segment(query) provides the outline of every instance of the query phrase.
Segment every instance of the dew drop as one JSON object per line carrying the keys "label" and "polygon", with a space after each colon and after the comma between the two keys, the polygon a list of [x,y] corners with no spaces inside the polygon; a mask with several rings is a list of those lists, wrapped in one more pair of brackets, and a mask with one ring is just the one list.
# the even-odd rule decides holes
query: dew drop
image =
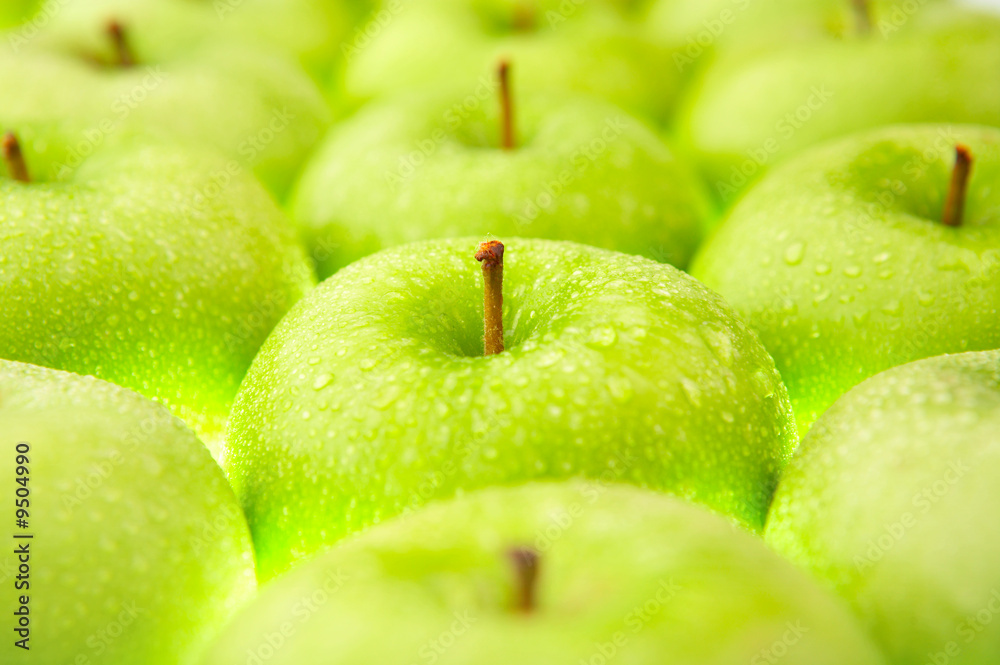
{"label": "dew drop", "polygon": [[804,257],[805,251],[805,244],[801,242],[796,242],[791,245],[785,250],[784,257],[785,262],[789,265],[797,265],[801,263]]}

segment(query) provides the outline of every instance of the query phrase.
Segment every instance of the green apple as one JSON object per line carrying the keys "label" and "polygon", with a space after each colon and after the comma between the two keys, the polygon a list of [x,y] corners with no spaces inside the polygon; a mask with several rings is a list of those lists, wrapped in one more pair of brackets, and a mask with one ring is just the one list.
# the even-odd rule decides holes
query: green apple
{"label": "green apple", "polygon": [[433,662],[442,665],[504,663],[540,665],[697,663],[703,665],[780,662],[786,665],[878,665],[884,660],[841,602],[745,532],[740,532],[715,515],[672,498],[630,487],[577,482],[540,484],[480,491],[385,523],[298,568],[271,585],[233,621],[207,653],[203,665],[318,665],[334,662],[349,665],[375,663],[390,665]]}
{"label": "green apple", "polygon": [[259,49],[269,49],[294,57],[319,80],[327,80],[334,59],[340,55],[339,46],[346,35],[354,13],[345,2],[322,0],[88,0],[84,2],[69,2],[53,15],[48,31],[72,35],[79,39],[87,32],[98,33],[104,22],[114,19],[132,27],[138,33],[149,33],[144,44],[149,57],[164,57],[172,59],[183,51],[210,41],[240,41]]}
{"label": "green apple", "polygon": [[[468,94],[441,91],[412,93],[373,103],[333,130],[307,165],[291,199],[292,216],[303,229],[322,278],[380,248],[423,239],[460,236],[484,230],[501,236],[518,235],[571,240],[651,257],[683,267],[693,253],[712,214],[708,194],[691,168],[638,119],[597,98],[568,95],[525,94],[513,96],[514,149],[501,149],[501,107],[494,78],[488,77]],[[518,80],[523,67],[513,62],[513,80]]]}
{"label": "green apple", "polygon": [[[311,268],[289,225],[266,191],[250,175],[227,172],[226,161],[213,155],[160,145],[130,144],[107,147],[82,163],[69,181],[50,181],[40,177],[27,184],[0,176],[0,312],[0,357],[96,376],[134,389],[163,403],[192,425],[217,453],[231,401],[260,344],[283,314],[312,284]],[[25,133],[24,151],[29,174],[40,149],[52,149],[58,137],[36,130]]]}
{"label": "green apple", "polygon": [[[683,70],[710,63],[716,57],[748,57],[763,52],[780,51],[818,42],[858,38],[872,31],[885,35],[907,20],[918,5],[917,0],[770,0],[763,2],[748,0],[655,0],[643,11],[645,28],[654,36],[666,43],[679,45],[673,55],[674,65]],[[919,0],[920,5],[942,0]]]}
{"label": "green apple", "polygon": [[841,398],[812,428],[782,478],[768,522],[766,536],[771,545],[833,587],[853,605],[860,618],[894,663],[932,663],[936,665],[987,665],[1000,661],[1000,574],[995,563],[1000,557],[1000,536],[996,531],[1000,477],[1000,350],[933,357],[894,368],[865,381]]}
{"label": "green apple", "polygon": [[[300,165],[327,127],[331,116],[317,87],[294,62],[267,50],[232,41],[196,39],[190,20],[173,16],[188,5],[188,1],[169,3],[130,3],[115,15],[104,14],[103,2],[74,2],[56,14],[35,37],[12,41],[0,54],[0,87],[15,91],[0,110],[0,125],[6,128],[32,124],[58,125],[75,133],[72,153],[59,167],[70,171],[78,161],[104,143],[110,136],[141,133],[213,148],[232,158],[234,167],[253,171],[278,198],[283,197]],[[110,17],[123,26],[125,46],[133,66],[119,65],[118,44],[107,31]]]}
{"label": "green apple", "polygon": [[37,9],[39,2],[38,0],[5,0],[0,8],[0,30],[18,27],[28,20]]}
{"label": "green apple", "polygon": [[571,243],[532,239],[509,240],[502,312],[504,352],[484,357],[483,287],[474,257],[476,242],[469,238],[421,242],[386,250],[346,267],[305,297],[278,325],[257,356],[235,402],[228,432],[225,468],[248,516],[255,542],[261,579],[270,579],[296,561],[353,532],[427,501],[486,486],[571,477],[608,478],[675,493],[712,507],[754,530],[761,527],[776,478],[797,437],[786,394],[767,352],[719,297],[677,269],[647,259]]}
{"label": "green apple", "polygon": [[3,438],[0,471],[5,508],[0,606],[6,624],[0,653],[4,663],[115,665],[189,665],[237,607],[251,598],[256,585],[250,533],[231,488],[204,446],[192,432],[160,406],[132,392],[99,380],[10,361],[0,361],[0,430]]}
{"label": "green apple", "polygon": [[350,100],[362,101],[402,90],[451,83],[473,89],[480,78],[490,72],[499,58],[508,58],[516,65],[522,86],[530,91],[569,90],[597,95],[637,113],[659,120],[669,115],[677,99],[683,77],[672,64],[669,51],[637,29],[620,3],[609,0],[580,1],[566,0],[387,0],[362,30],[344,45],[344,70],[337,89]]}
{"label": "green apple", "polygon": [[948,4],[914,4],[920,9],[882,29],[848,40],[829,40],[802,47],[767,51],[755,57],[724,58],[706,70],[704,78],[690,91],[679,131],[700,159],[716,194],[726,201],[776,163],[824,140],[893,123],[959,123],[1000,124],[1000,80],[995,74],[1000,68],[1000,16]]}
{"label": "green apple", "polygon": [[[986,127],[934,125],[886,128],[841,140],[803,155],[770,174],[738,203],[693,262],[692,274],[722,295],[760,336],[787,384],[799,426],[806,429],[840,394],[867,377],[895,365],[939,354],[1000,347],[1000,328],[996,325],[1000,303],[1000,168],[1000,130]],[[958,143],[970,147],[974,160],[962,224],[954,228],[941,222]]]}

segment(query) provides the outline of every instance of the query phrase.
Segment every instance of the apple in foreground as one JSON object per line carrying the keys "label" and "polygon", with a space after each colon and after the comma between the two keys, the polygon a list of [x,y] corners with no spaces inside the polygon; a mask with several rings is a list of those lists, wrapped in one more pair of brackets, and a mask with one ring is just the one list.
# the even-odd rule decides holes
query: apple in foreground
{"label": "apple in foreground", "polygon": [[914,4],[919,9],[884,34],[874,31],[850,40],[826,40],[807,47],[765,51],[754,58],[738,53],[707,68],[704,79],[692,87],[680,116],[678,133],[698,157],[719,199],[731,200],[743,187],[782,161],[822,141],[894,123],[968,123],[996,125],[1000,114],[1000,16],[951,3]]}
{"label": "apple in foreground", "polygon": [[880,665],[883,659],[840,601],[746,533],[738,531],[717,516],[673,498],[628,486],[572,482],[489,489],[437,504],[379,526],[310,561],[264,589],[257,600],[246,607],[207,652],[203,665],[323,665],[327,663],[399,665],[434,661],[440,665],[507,663],[558,665],[696,663],[703,665],[780,662],[786,665]]}
{"label": "apple in foreground", "polygon": [[9,521],[0,558],[5,580],[0,606],[5,621],[3,663],[86,663],[90,665],[174,665],[191,662],[237,607],[251,598],[256,586],[250,533],[231,488],[204,446],[192,432],[160,406],[132,392],[97,379],[0,360],[0,432],[4,433],[0,472]]}
{"label": "apple in foreground", "polygon": [[[256,544],[261,579],[269,579],[298,560],[351,533],[429,501],[486,486],[575,477],[608,478],[678,494],[719,510],[752,529],[760,529],[779,472],[797,439],[784,388],[765,350],[721,298],[675,268],[649,260],[567,242],[511,238],[506,254],[497,240],[478,246],[467,238],[421,242],[386,250],[346,267],[309,294],[283,319],[262,348],[241,387],[231,416],[224,467],[247,513]],[[483,259],[483,280],[478,279],[476,259]]]}
{"label": "apple in foreground", "polygon": [[[293,217],[301,227],[323,278],[358,258],[384,247],[425,239],[462,236],[482,230],[501,236],[517,235],[570,240],[650,257],[684,268],[713,216],[707,193],[693,170],[641,121],[617,107],[596,98],[553,94],[512,94],[505,73],[497,84],[490,76],[470,95],[466,92],[417,92],[372,104],[333,130],[306,167],[290,203]],[[513,61],[511,80],[519,81],[523,66]],[[505,128],[510,130],[509,145],[505,144]]]}
{"label": "apple in foreground", "polygon": [[936,125],[887,128],[844,139],[801,156],[770,175],[744,197],[701,250],[692,265],[692,274],[719,293],[747,320],[769,350],[789,390],[799,426],[805,430],[838,396],[865,378],[890,367],[937,354],[999,348],[1000,274],[1000,130],[986,127]]}
{"label": "apple in foreground", "polygon": [[[191,425],[217,454],[230,404],[260,344],[283,314],[313,283],[311,268],[288,223],[265,190],[248,173],[229,174],[228,184],[215,182],[217,173],[226,173],[225,161],[210,154],[151,144],[109,145],[83,163],[70,180],[57,182],[36,178],[34,141],[21,147],[9,134],[4,144],[11,178],[0,178],[0,357],[96,376],[131,388],[163,403]],[[38,131],[31,133],[37,143],[53,149],[59,136]]]}
{"label": "apple in foreground", "polygon": [[862,383],[839,400],[815,425],[803,442],[781,480],[769,518],[766,537],[773,547],[834,587],[849,601],[893,663],[947,663],[951,665],[985,665],[1000,662],[1000,571],[995,564],[1000,558],[1000,488],[1000,350],[929,358],[886,371]]}
{"label": "apple in foreground", "polygon": [[132,9],[119,15],[105,15],[95,3],[73,2],[64,11],[74,19],[67,24],[59,11],[37,36],[0,47],[0,89],[12,91],[0,110],[0,126],[24,133],[27,126],[57,127],[66,134],[65,151],[51,154],[51,168],[36,164],[35,171],[48,170],[62,178],[113,137],[134,134],[153,135],[170,142],[182,142],[219,151],[233,161],[222,171],[252,171],[278,199],[284,197],[300,166],[330,122],[330,113],[318,88],[292,60],[267,50],[231,40],[195,40],[185,32],[186,22],[173,19],[173,13],[144,13],[142,4],[128,3]]}

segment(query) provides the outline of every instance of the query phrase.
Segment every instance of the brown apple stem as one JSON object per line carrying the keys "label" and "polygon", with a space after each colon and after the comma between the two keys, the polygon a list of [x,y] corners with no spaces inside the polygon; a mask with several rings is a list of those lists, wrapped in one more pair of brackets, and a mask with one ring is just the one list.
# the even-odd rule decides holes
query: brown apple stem
{"label": "brown apple stem", "polygon": [[13,132],[7,132],[2,138],[3,158],[6,163],[9,176],[13,179],[25,183],[31,182],[26,163],[18,140],[16,136]]}
{"label": "brown apple stem", "polygon": [[855,16],[857,29],[859,34],[866,35],[870,33],[872,25],[871,16],[871,8],[868,0],[852,0],[852,4]]}
{"label": "brown apple stem", "polygon": [[501,116],[502,130],[501,147],[506,150],[511,150],[515,148],[513,120],[512,98],[509,81],[509,75],[510,65],[508,61],[504,60],[499,63],[498,72],[500,86]]}
{"label": "brown apple stem", "polygon": [[114,20],[108,23],[107,30],[108,34],[112,41],[115,49],[115,64],[120,67],[124,68],[128,68],[135,65],[135,61],[133,53],[129,45],[125,28],[120,22]]}
{"label": "brown apple stem", "polygon": [[943,212],[942,219],[943,225],[957,227],[962,225],[968,181],[972,166],[973,159],[969,148],[960,144],[955,147],[955,160],[951,176],[949,189]]}
{"label": "brown apple stem", "polygon": [[502,294],[504,245],[500,241],[491,240],[480,243],[475,254],[476,260],[481,262],[484,281],[484,350],[486,356],[500,353],[504,351],[502,312],[503,295]]}
{"label": "brown apple stem", "polygon": [[527,614],[534,611],[537,607],[536,598],[536,591],[540,557],[537,551],[529,547],[513,547],[508,552],[508,556],[513,564],[517,580],[516,610]]}
{"label": "brown apple stem", "polygon": [[525,2],[519,2],[513,7],[512,26],[514,31],[519,32],[527,32],[533,29],[536,21],[535,10],[531,5]]}

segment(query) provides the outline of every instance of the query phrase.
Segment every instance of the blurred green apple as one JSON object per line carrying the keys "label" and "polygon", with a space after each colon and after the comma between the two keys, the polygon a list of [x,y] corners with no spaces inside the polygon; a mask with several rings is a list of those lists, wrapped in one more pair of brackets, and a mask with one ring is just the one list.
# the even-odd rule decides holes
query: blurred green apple
{"label": "blurred green apple", "polygon": [[[25,125],[58,125],[66,131],[72,151],[58,166],[68,172],[82,159],[105,143],[110,136],[139,133],[216,149],[232,159],[233,168],[252,170],[278,198],[282,198],[305,158],[330,121],[330,113],[316,85],[289,58],[235,41],[199,39],[182,9],[189,13],[199,9],[186,1],[163,2],[124,4],[119,12],[107,14],[101,2],[74,2],[55,14],[35,37],[12,42],[0,54],[0,88],[15,91],[0,108],[0,126],[20,128]],[[118,43],[108,31],[113,18],[124,36]],[[122,42],[131,62],[120,63]]]}
{"label": "blurred green apple", "polygon": [[[865,378],[890,367],[937,354],[999,348],[1000,274],[1000,129],[940,125],[886,128],[845,139],[804,154],[771,174],[744,197],[698,254],[691,273],[721,294],[747,320],[769,350],[789,390],[799,426],[806,429],[837,397]],[[959,227],[946,226],[942,221],[957,144],[968,145],[975,161],[966,194],[964,219]]]}
{"label": "blurred green apple", "polygon": [[782,477],[765,534],[771,546],[828,583],[847,599],[894,663],[932,663],[936,665],[987,665],[1000,662],[1000,571],[995,564],[1000,558],[998,491],[1000,484],[1000,350],[934,357],[894,368],[867,380],[844,396],[814,425]]}
{"label": "blurred green apple", "polygon": [[778,474],[797,437],[785,391],[766,351],[718,296],[672,266],[573,243],[511,238],[507,248],[502,316],[505,352],[484,357],[483,287],[475,257],[476,242],[469,238],[422,242],[385,250],[344,268],[308,295],[282,320],[258,354],[235,403],[228,433],[225,468],[247,513],[263,580],[342,537],[431,500],[482,487],[541,479],[608,478],[674,493],[713,507],[752,529],[760,529]]}
{"label": "blurred green apple", "polygon": [[329,76],[333,62],[340,54],[339,48],[358,9],[352,9],[347,2],[324,0],[87,0],[83,2],[69,2],[54,13],[48,31],[75,39],[84,39],[87,32],[96,34],[107,20],[116,20],[145,35],[143,45],[147,57],[173,59],[193,47],[203,46],[207,42],[242,42],[256,49],[272,50],[295,58],[318,80],[325,81]]}
{"label": "blurred green apple", "polygon": [[[164,403],[196,429],[217,453],[231,401],[260,344],[280,317],[312,285],[311,270],[287,222],[263,188],[247,174],[227,173],[224,159],[159,145],[110,145],[83,163],[68,181],[48,181],[43,177],[26,184],[0,176],[0,312],[0,357],[96,376],[131,388]],[[24,149],[29,174],[38,154],[34,146],[52,150],[56,135],[33,132]]]}
{"label": "blurred green apple", "polygon": [[368,26],[344,45],[345,67],[336,89],[350,100],[361,101],[403,90],[449,83],[472,90],[501,57],[510,59],[518,68],[521,86],[530,91],[568,90],[593,94],[650,118],[661,119],[671,114],[682,80],[671,60],[670,52],[636,27],[621,3],[608,0],[581,2],[566,0],[388,0],[374,13]]}
{"label": "blurred green apple", "polygon": [[[712,214],[708,195],[692,170],[640,120],[597,98],[568,95],[523,94],[514,96],[515,146],[511,149],[501,149],[501,107],[494,78],[488,76],[468,97],[452,92],[416,92],[373,104],[333,130],[307,166],[291,200],[292,215],[302,228],[322,278],[352,261],[381,248],[423,239],[460,236],[481,230],[504,236],[517,235],[573,240],[686,266]],[[524,66],[512,62],[513,80],[519,80]]]}
{"label": "blurred green apple", "polygon": [[189,665],[237,607],[251,598],[256,585],[250,533],[236,500],[220,469],[195,435],[160,406],[132,392],[96,379],[0,360],[0,432],[4,433],[0,470],[6,516],[2,564],[9,575],[0,598],[6,633],[0,650],[4,664]]}
{"label": "blurred green apple", "polygon": [[0,7],[0,30],[18,27],[31,17],[34,12],[38,8],[39,0],[5,0]]}
{"label": "blurred green apple", "polygon": [[[693,69],[711,62],[720,55],[746,58],[763,52],[782,51],[817,42],[861,38],[873,30],[878,33],[895,31],[897,24],[908,20],[918,3],[914,0],[768,0],[764,2],[749,0],[653,0],[644,11],[646,29],[660,41],[678,45],[673,56],[674,64],[681,70]],[[920,0],[920,6],[942,0]]]}
{"label": "blurred green apple", "polygon": [[323,665],[334,662],[346,665],[513,663],[540,665],[697,663],[703,665],[780,662],[786,665],[877,665],[884,661],[840,602],[748,534],[739,532],[715,515],[668,497],[633,488],[577,482],[486,490],[437,504],[375,528],[295,570],[270,586],[230,624],[203,660],[203,665]]}
{"label": "blurred green apple", "polygon": [[829,40],[797,48],[766,51],[753,58],[738,53],[708,68],[703,79],[690,90],[678,131],[700,159],[717,197],[728,200],[773,165],[824,140],[893,123],[1000,123],[1000,16],[950,4],[914,4],[919,8],[888,27],[846,40]]}

